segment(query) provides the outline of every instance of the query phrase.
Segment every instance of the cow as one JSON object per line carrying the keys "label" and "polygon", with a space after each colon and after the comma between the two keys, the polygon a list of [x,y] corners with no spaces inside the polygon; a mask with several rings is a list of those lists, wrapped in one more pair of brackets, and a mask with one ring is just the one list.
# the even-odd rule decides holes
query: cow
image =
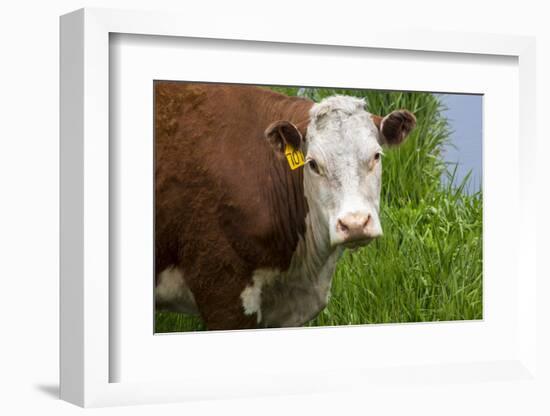
{"label": "cow", "polygon": [[396,110],[383,117],[367,113],[365,100],[354,97],[335,95],[317,102],[301,97],[290,97],[265,88],[252,86],[156,81],[154,85],[155,115],[155,310],[167,310],[199,315],[209,330],[302,326],[317,316],[328,304],[333,272],[344,249],[364,246],[382,234],[379,212],[383,147],[400,145],[416,125],[415,115],[406,110]]}

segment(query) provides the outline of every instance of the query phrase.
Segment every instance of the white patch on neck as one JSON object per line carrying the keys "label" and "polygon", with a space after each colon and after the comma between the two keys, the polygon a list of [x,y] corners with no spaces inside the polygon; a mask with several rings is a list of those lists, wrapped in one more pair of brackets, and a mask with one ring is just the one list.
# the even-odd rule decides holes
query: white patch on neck
{"label": "white patch on neck", "polygon": [[276,269],[261,268],[254,271],[252,278],[252,285],[247,286],[240,295],[245,315],[253,315],[255,312],[257,316],[257,323],[261,323],[262,317],[261,305],[262,299],[262,288],[264,285],[269,284],[280,274],[280,270]]}
{"label": "white patch on neck", "polygon": [[162,271],[158,277],[158,283],[155,288],[155,299],[158,310],[163,310],[193,314],[198,314],[198,309],[193,295],[186,283],[183,273],[179,267],[171,266]]}
{"label": "white patch on neck", "polygon": [[329,247],[327,230],[320,224],[313,220],[310,212],[306,218],[306,233],[300,240],[291,261],[289,269],[283,273],[278,269],[260,268],[253,273],[252,284],[246,287],[241,294],[243,309],[247,315],[257,314],[257,321],[260,326],[273,327],[294,327],[303,325],[315,317],[327,304],[329,299],[333,273],[338,259],[343,251],[340,247],[334,248]]}

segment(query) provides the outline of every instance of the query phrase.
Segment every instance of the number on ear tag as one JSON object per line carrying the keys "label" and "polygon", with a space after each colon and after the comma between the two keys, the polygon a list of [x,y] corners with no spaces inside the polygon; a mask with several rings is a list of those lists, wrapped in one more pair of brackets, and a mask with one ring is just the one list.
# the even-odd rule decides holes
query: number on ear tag
{"label": "number on ear tag", "polygon": [[293,170],[305,164],[304,155],[302,151],[298,149],[294,149],[291,145],[287,143],[285,147],[285,151],[284,152],[290,167]]}

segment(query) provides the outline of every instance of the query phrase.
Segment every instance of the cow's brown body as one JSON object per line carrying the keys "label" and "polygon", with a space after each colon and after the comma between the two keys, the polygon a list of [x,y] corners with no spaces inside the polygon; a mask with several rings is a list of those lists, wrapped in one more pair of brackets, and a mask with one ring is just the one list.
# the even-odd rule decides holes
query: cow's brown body
{"label": "cow's brown body", "polygon": [[244,314],[240,295],[251,281],[254,270],[265,268],[287,270],[300,236],[305,233],[305,218],[308,210],[304,194],[302,169],[291,170],[283,157],[272,149],[264,134],[267,127],[276,120],[287,120],[298,126],[304,136],[308,120],[308,112],[313,103],[307,99],[289,97],[256,87],[158,82],[155,86],[155,132],[156,188],[155,192],[156,232],[156,274],[170,267],[178,267],[184,274],[186,283],[193,294],[200,314],[209,329],[251,328],[257,326],[257,316]]}

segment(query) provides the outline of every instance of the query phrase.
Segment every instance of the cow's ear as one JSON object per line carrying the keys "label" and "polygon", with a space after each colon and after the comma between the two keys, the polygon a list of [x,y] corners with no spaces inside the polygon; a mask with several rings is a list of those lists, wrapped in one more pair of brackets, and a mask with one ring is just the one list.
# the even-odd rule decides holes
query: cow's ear
{"label": "cow's ear", "polygon": [[380,133],[381,144],[385,144],[391,146],[399,145],[404,141],[416,125],[416,119],[414,115],[407,110],[397,110],[383,117],[372,115],[370,116],[377,127]]}
{"label": "cow's ear", "polygon": [[284,152],[287,143],[291,145],[295,149],[300,149],[302,146],[303,137],[298,128],[293,124],[288,121],[276,121],[267,128],[265,132],[265,136],[269,142],[277,151]]}

